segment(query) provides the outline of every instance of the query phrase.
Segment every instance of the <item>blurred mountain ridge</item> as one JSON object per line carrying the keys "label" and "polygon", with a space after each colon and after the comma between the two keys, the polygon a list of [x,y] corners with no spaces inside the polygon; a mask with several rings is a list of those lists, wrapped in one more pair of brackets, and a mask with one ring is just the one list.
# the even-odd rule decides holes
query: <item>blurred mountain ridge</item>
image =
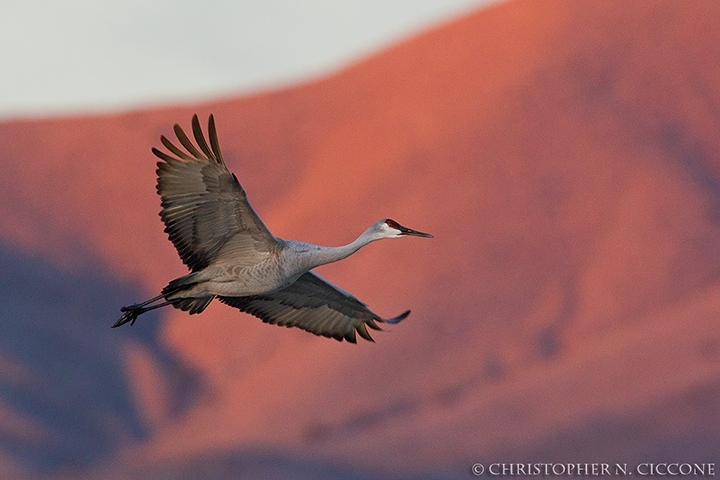
{"label": "blurred mountain ridge", "polygon": [[[103,362],[119,378],[111,385],[123,392],[122,438],[96,453],[20,454],[30,442],[9,421],[0,421],[0,452],[18,468],[59,476],[175,478],[186,464],[205,478],[280,476],[294,470],[323,478],[445,478],[465,475],[477,461],[705,462],[717,458],[720,383],[719,273],[720,127],[720,27],[714,22],[720,6],[713,2],[520,0],[497,5],[424,33],[327,78],[267,94],[194,106],[114,115],[0,124],[0,155],[7,172],[0,180],[7,201],[0,203],[2,258],[42,257],[54,269],[80,276],[70,283],[100,304],[109,328],[122,305],[149,297],[185,270],[161,229],[151,146],[177,122],[188,129],[192,113],[215,114],[223,155],[246,189],[253,205],[275,235],[332,245],[350,242],[370,223],[384,216],[435,235],[433,240],[408,239],[375,243],[343,262],[317,270],[385,316],[412,308],[409,319],[375,335],[376,343],[353,346],[270,326],[220,304],[198,317],[170,310],[117,332],[73,331],[74,346],[47,344],[37,355],[108,345]],[[37,334],[64,328],[50,313],[36,313],[39,327],[0,332],[29,353]],[[46,427],[58,424],[35,408],[20,409],[16,392],[0,394],[0,419],[19,413]],[[60,373],[46,379],[26,380],[31,401],[46,402]],[[0,342],[0,363],[7,355],[26,368],[30,357],[16,356],[8,341]],[[83,252],[101,267],[105,284],[93,279]],[[98,432],[78,433],[78,445],[93,445]],[[53,400],[58,415],[71,415],[73,406]],[[26,309],[19,296],[2,297],[19,312]],[[108,388],[91,404],[110,405]],[[84,312],[81,325],[97,322],[95,314]],[[91,380],[78,380],[77,388],[94,388]],[[117,431],[89,420],[94,430]],[[46,288],[70,296],[55,283]],[[16,281],[6,270],[3,283]]]}

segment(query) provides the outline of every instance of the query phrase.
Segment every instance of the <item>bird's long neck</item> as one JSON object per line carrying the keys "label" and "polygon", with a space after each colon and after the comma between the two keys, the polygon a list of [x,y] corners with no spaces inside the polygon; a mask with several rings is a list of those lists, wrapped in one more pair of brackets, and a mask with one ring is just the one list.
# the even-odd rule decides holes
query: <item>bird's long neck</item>
{"label": "bird's long neck", "polygon": [[351,255],[356,252],[361,248],[376,239],[372,237],[365,232],[352,242],[343,246],[331,247],[308,244],[304,244],[306,246],[301,253],[303,266],[309,270],[318,266],[339,261]]}

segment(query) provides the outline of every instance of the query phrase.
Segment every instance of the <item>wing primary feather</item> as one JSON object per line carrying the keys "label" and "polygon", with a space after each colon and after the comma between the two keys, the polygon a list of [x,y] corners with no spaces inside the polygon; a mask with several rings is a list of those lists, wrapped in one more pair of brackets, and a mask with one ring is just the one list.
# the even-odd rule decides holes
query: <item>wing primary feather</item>
{"label": "wing primary feather", "polygon": [[[152,149],[153,154],[158,157],[156,189],[161,198],[162,209],[160,215],[169,238],[183,261],[193,272],[205,268],[215,260],[224,259],[239,249],[249,255],[243,259],[249,264],[257,263],[267,258],[279,244],[249,204],[245,193],[237,179],[218,158],[219,150],[214,122],[210,121],[208,130],[204,132],[197,115],[192,120],[193,133],[186,132],[178,125],[173,126],[176,137],[160,137],[164,150]],[[209,146],[208,135],[212,135],[213,147]]]}
{"label": "wing primary feather", "polygon": [[178,139],[191,155],[198,159],[203,158],[203,156],[191,142],[179,124],[175,124],[174,129],[176,135]]}
{"label": "wing primary feather", "polygon": [[208,158],[215,160],[214,156],[209,147],[206,141],[201,128],[199,120],[197,115],[194,115],[192,119],[192,128],[194,137],[198,145]]}
{"label": "wing primary feather", "polygon": [[163,160],[168,161],[177,161],[177,160],[164,152],[160,151],[154,147],[152,149],[152,153]]}
{"label": "wing primary feather", "polygon": [[371,342],[375,342],[367,330],[366,325],[365,323],[362,323],[358,325],[356,329],[358,334],[364,339]]}
{"label": "wing primary feather", "polygon": [[164,146],[179,158],[187,160],[193,160],[193,158],[183,151],[177,147],[164,136],[161,136],[161,141]]}
{"label": "wing primary feather", "polygon": [[210,142],[216,161],[221,164],[225,164],[221,154],[214,118],[212,114],[209,117],[208,126]]}
{"label": "wing primary feather", "polygon": [[369,319],[371,320],[367,320],[366,324],[372,329],[379,331],[383,330],[382,329],[381,327],[377,325],[373,319]]}
{"label": "wing primary feather", "polygon": [[400,322],[406,318],[410,314],[410,310],[407,310],[401,314],[396,317],[389,319],[383,319],[382,321],[385,323],[392,324],[396,324]]}

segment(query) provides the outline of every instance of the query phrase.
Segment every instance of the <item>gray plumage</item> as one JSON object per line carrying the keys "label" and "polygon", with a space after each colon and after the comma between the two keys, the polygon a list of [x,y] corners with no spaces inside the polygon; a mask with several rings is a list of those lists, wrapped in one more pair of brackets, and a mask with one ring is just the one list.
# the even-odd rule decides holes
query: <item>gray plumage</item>
{"label": "gray plumage", "polygon": [[409,310],[394,318],[382,318],[353,296],[310,271],[315,267],[345,258],[369,243],[380,239],[407,236],[431,237],[431,235],[406,228],[389,219],[383,219],[373,224],[352,243],[339,247],[325,247],[297,241],[285,240],[273,236],[248,202],[245,191],[235,176],[226,167],[220,149],[213,116],[208,117],[208,145],[196,114],[192,120],[192,128],[197,147],[193,144],[179,125],[175,124],[174,131],[185,152],[162,135],[160,140],[172,155],[153,148],[153,153],[162,160],[157,163],[157,191],[161,198],[161,218],[165,225],[165,231],[191,273],[171,281],[159,295],[145,302],[121,308],[123,315],[112,327],[134,323],[138,316],[148,311],[168,305],[194,314],[202,312],[214,298],[259,318],[267,323],[290,327],[298,327],[317,335],[355,342],[357,334],[372,342],[367,328],[381,330],[377,323],[396,323],[407,317]]}

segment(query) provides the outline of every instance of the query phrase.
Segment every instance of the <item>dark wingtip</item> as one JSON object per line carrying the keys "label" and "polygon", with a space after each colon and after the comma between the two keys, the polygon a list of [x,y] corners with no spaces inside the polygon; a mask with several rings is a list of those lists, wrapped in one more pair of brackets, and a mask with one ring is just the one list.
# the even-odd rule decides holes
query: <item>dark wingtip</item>
{"label": "dark wingtip", "polygon": [[198,145],[202,151],[207,157],[208,159],[217,161],[213,153],[208,145],[202,130],[197,114],[193,116],[192,122],[192,126],[193,134]]}
{"label": "dark wingtip", "polygon": [[208,132],[210,143],[211,150],[214,154],[216,159],[219,163],[224,164],[224,161],[220,150],[216,127],[213,113],[212,115],[210,113],[208,121]]}
{"label": "dark wingtip", "polygon": [[175,161],[176,160],[169,155],[161,151],[154,147],[152,147],[151,152],[157,157],[167,162],[171,161]]}
{"label": "dark wingtip", "polygon": [[200,123],[199,118],[197,114],[194,114],[191,121],[191,125],[193,129],[194,130],[200,128]]}
{"label": "dark wingtip", "polygon": [[182,128],[179,124],[175,124],[174,129],[176,136],[184,148],[196,159],[201,159],[202,155],[198,149],[194,146],[187,136]]}
{"label": "dark wingtip", "polygon": [[411,311],[409,310],[408,310],[403,313],[393,318],[389,319],[384,319],[383,322],[385,323],[392,324],[396,324],[408,317]]}

